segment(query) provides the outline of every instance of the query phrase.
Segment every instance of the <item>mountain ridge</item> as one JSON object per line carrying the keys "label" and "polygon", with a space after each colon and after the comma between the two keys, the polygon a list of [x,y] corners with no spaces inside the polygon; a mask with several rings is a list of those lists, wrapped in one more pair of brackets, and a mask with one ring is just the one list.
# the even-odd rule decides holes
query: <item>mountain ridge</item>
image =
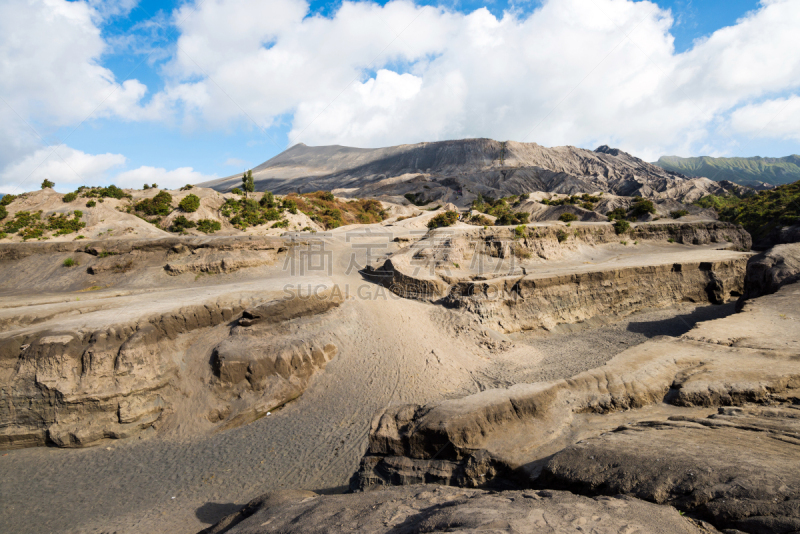
{"label": "mountain ridge", "polygon": [[[538,191],[569,194],[592,192],[606,192],[624,196],[637,196],[692,202],[709,194],[724,194],[726,187],[705,178],[693,178],[653,165],[620,150],[603,145],[595,151],[569,146],[547,148],[537,144],[477,138],[411,144],[371,149],[335,145],[316,147],[298,144],[252,169],[256,190],[283,193],[325,190],[349,197],[400,197],[410,193],[427,202],[438,201],[466,205],[479,195],[497,198],[509,195]],[[241,185],[241,174],[199,184],[220,191],[229,191]]]}
{"label": "mountain ridge", "polygon": [[663,156],[654,164],[664,169],[694,177],[703,177],[718,181],[727,180],[742,185],[762,189],[764,183],[773,186],[788,184],[800,180],[800,155],[795,154],[779,158],[763,157],[741,157],[719,158],[707,156],[701,156],[684,158],[677,156]]}

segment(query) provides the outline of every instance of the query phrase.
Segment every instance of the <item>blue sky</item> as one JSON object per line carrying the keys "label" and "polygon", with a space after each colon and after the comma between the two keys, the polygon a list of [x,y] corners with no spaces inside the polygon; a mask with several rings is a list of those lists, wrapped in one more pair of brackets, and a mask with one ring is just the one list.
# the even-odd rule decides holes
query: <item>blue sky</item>
{"label": "blue sky", "polygon": [[[744,1],[659,0],[655,3],[618,0],[390,2],[348,4],[297,0],[209,0],[197,2],[62,0],[63,20],[41,5],[12,0],[0,12],[0,45],[11,65],[0,83],[0,116],[24,134],[0,133],[0,192],[7,192],[47,175],[67,190],[80,183],[198,180],[234,174],[265,161],[293,143],[374,146],[473,136],[532,141],[548,146],[567,143],[591,149],[606,142],[649,160],[665,154],[692,155],[780,156],[800,152],[800,136],[793,118],[798,106],[798,44],[783,26],[795,24],[799,4],[794,0]],[[11,34],[47,17],[51,26],[42,30],[65,41],[18,50]],[[26,69],[51,72],[49,79],[20,75]]]}

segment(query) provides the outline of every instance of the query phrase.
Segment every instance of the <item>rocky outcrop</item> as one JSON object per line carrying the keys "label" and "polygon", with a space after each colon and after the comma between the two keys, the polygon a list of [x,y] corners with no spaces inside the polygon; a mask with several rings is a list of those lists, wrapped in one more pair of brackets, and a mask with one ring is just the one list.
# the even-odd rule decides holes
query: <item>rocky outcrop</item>
{"label": "rocky outcrop", "polygon": [[169,356],[172,345],[182,334],[230,321],[247,306],[242,302],[218,305],[191,306],[174,309],[171,313],[146,316],[135,322],[112,323],[96,330],[69,329],[40,331],[34,327],[7,335],[0,342],[0,449],[51,444],[66,447],[84,446],[105,438],[126,438],[154,425],[164,408],[168,387],[179,367]]}
{"label": "rocky outcrop", "polygon": [[[648,307],[664,306],[683,301],[721,303],[741,294],[747,255],[738,252],[715,250],[680,250],[681,254],[669,254],[667,250],[649,256],[645,253],[635,259],[595,264],[591,261],[567,262],[587,246],[598,247],[597,255],[603,255],[602,246],[620,242],[620,238],[610,225],[567,227],[554,225],[525,227],[524,232],[509,228],[439,230],[393,255],[380,266],[367,268],[366,274],[401,296],[436,302],[473,313],[495,328],[505,332],[543,328],[552,329],[556,324],[581,322],[600,315],[629,313]],[[670,242],[703,245],[714,243],[739,249],[749,247],[749,236],[741,228],[727,223],[712,222],[684,224],[644,224],[636,226],[628,238],[635,237],[637,242],[666,244]],[[566,260],[560,268],[549,267],[543,260]]]}
{"label": "rocky outcrop", "polygon": [[647,421],[621,426],[616,430],[571,446],[558,453],[547,462],[537,484],[549,488],[564,489],[583,494],[629,495],[652,502],[671,505],[710,522],[718,528],[727,528],[745,532],[795,532],[800,530],[800,464],[796,460],[800,454],[800,408],[790,405],[725,407],[709,417],[674,416],[665,421]]}
{"label": "rocky outcrop", "polygon": [[531,534],[544,532],[555,533],[593,532],[599,534],[626,532],[657,532],[665,534],[714,534],[716,529],[682,516],[674,508],[657,506],[629,497],[607,497],[589,498],[558,491],[509,491],[501,493],[478,490],[427,486],[421,485],[357,494],[324,496],[305,491],[290,490],[268,493],[251,502],[240,512],[203,531],[203,534],[258,534],[275,532],[304,534],[358,532],[405,534],[421,532],[482,532]]}
{"label": "rocky outcrop", "polygon": [[[50,444],[65,447],[82,447],[106,439],[127,438],[159,425],[162,412],[171,410],[180,393],[202,387],[211,388],[217,400],[207,419],[222,429],[245,424],[303,393],[311,376],[325,367],[338,351],[330,332],[332,318],[325,313],[342,304],[341,295],[328,289],[313,295],[298,293],[264,304],[260,296],[219,298],[196,305],[170,307],[140,315],[133,312],[129,321],[107,322],[108,311],[102,309],[60,324],[60,330],[51,326],[18,328],[0,337],[0,449]],[[181,373],[182,356],[193,335],[228,323],[230,330],[212,353],[216,381],[207,385],[189,384],[186,373]],[[92,330],[91,324],[103,324]]]}
{"label": "rocky outcrop", "polygon": [[177,275],[189,273],[199,273],[216,274],[233,272],[240,269],[273,264],[277,258],[276,250],[256,251],[221,251],[206,249],[194,249],[188,255],[171,259],[164,267],[167,273],[171,275]]}
{"label": "rocky outcrop", "polygon": [[233,328],[230,336],[215,347],[212,356],[212,364],[218,381],[215,385],[217,395],[228,402],[221,429],[231,428],[254,420],[300,396],[306,388],[312,376],[323,369],[339,352],[330,328],[334,317],[325,314],[345,302],[340,293],[331,289],[317,294],[302,295],[269,303],[244,311],[237,327]]}
{"label": "rocky outcrop", "polygon": [[800,243],[793,243],[789,244],[778,245],[773,248],[754,256],[748,261],[744,285],[744,291],[737,305],[740,309],[746,300],[774,293],[784,285],[800,281]]}
{"label": "rocky outcrop", "polygon": [[[800,490],[800,471],[779,468],[798,455],[796,404],[800,403],[800,367],[796,362],[800,347],[796,332],[800,330],[800,288],[796,284],[785,286],[775,294],[747,302],[742,313],[698,325],[683,338],[659,338],[623,352],[603,366],[562,381],[518,385],[427,405],[395,405],[375,417],[370,433],[368,450],[350,486],[357,490],[377,485],[431,483],[471,487],[489,484],[540,487],[557,480],[574,490],[590,494],[630,491],[643,498],[706,514],[717,523],[749,532],[796,531],[797,495]],[[606,433],[621,427],[620,433]]]}

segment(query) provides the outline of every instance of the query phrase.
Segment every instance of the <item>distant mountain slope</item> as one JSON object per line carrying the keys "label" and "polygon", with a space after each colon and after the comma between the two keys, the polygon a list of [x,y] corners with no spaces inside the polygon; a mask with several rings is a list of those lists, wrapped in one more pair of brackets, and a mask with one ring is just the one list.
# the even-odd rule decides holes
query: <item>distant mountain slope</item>
{"label": "distant mountain slope", "polygon": [[[639,196],[692,202],[708,194],[722,194],[725,186],[704,178],[692,179],[663,169],[616,149],[603,146],[594,151],[569,146],[549,148],[534,143],[502,142],[486,139],[466,139],[369,149],[334,146],[310,147],[299,143],[252,170],[257,191],[269,190],[276,193],[305,192],[320,190],[333,191],[342,196],[359,197],[399,197],[411,193],[421,202],[439,201],[465,205],[479,194],[496,198],[514,194],[538,191],[569,194],[592,192],[606,192],[622,196]],[[200,184],[220,191],[228,191],[241,185],[241,174]]]}
{"label": "distant mountain slope", "polygon": [[694,177],[704,177],[717,181],[727,180],[738,184],[752,187],[764,183],[772,185],[781,185],[791,183],[800,179],[800,156],[792,155],[781,158],[743,157],[727,158],[699,157],[683,158],[675,156],[663,156],[655,164],[664,169]]}

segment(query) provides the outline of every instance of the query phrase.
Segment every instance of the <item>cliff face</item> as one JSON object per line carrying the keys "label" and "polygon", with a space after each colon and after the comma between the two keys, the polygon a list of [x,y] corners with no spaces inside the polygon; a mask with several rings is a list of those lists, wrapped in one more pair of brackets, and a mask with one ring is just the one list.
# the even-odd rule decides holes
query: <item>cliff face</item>
{"label": "cliff face", "polygon": [[[31,273],[41,275],[54,267],[59,276],[51,276],[39,286],[58,295],[27,306],[21,314],[13,304],[0,310],[0,449],[40,446],[83,447],[105,439],[126,439],[165,425],[165,416],[174,414],[183,426],[199,432],[242,425],[302,394],[313,374],[323,369],[338,352],[330,323],[343,299],[320,290],[313,299],[299,290],[289,294],[278,283],[250,278],[246,283],[187,288],[180,274],[191,276],[196,282],[203,274],[223,276],[230,272],[272,264],[292,245],[275,238],[171,238],[162,240],[103,243],[76,243],[12,244],[0,248],[0,267],[5,285],[26,284]],[[84,265],[79,269],[62,267],[60,258],[68,254]],[[130,285],[104,294],[104,284],[118,283],[124,279]],[[68,298],[54,291],[69,289]],[[92,285],[82,290],[84,278]]]}
{"label": "cliff face", "polygon": [[[279,193],[336,190],[351,196],[397,196],[415,192],[430,201],[456,202],[473,199],[477,193],[495,197],[539,191],[571,194],[602,191],[624,196],[636,195],[658,199],[668,199],[691,202],[705,195],[725,191],[721,185],[704,178],[692,179],[657,167],[616,149],[601,147],[594,151],[571,147],[546,148],[534,143],[500,142],[488,139],[467,139],[372,149],[360,149],[340,146],[312,147],[298,144],[252,170],[258,192],[268,190]],[[201,184],[222,191],[228,191],[240,185],[241,177],[237,175]]]}
{"label": "cliff face", "polygon": [[[750,243],[748,234],[734,224],[710,223],[640,225],[622,239],[609,224],[569,228],[559,225],[526,228],[520,233],[510,228],[493,228],[469,230],[439,230],[390,257],[382,265],[369,268],[367,274],[403,297],[437,302],[475,314],[486,324],[505,332],[544,328],[550,329],[561,323],[577,323],[601,315],[624,315],[644,308],[665,306],[683,301],[721,303],[741,294],[748,255],[735,250],[747,250]],[[734,250],[692,250],[691,246],[713,245]]]}

